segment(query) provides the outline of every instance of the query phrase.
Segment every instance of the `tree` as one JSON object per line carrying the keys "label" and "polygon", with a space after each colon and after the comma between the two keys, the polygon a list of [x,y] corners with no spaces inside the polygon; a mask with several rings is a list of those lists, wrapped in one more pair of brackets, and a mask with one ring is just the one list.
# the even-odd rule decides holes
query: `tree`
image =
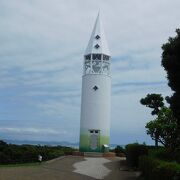
{"label": "tree", "polygon": [[164,105],[163,99],[164,101],[164,99],[161,94],[147,94],[147,95],[146,97],[141,99],[140,102],[142,105],[146,105],[145,106],[153,109],[151,113],[153,115],[157,115],[160,110]]}
{"label": "tree", "polygon": [[4,151],[2,150],[4,149],[9,145],[7,143],[1,140],[0,141],[0,151]]}
{"label": "tree", "polygon": [[162,144],[166,147],[172,149],[173,151],[178,144],[177,137],[177,119],[174,117],[171,109],[167,107],[164,107],[159,111],[158,116],[155,120],[150,121],[146,126],[147,130],[147,134],[149,134],[153,140],[156,140]]}
{"label": "tree", "polygon": [[170,107],[172,110],[175,117],[177,118],[178,122],[177,122],[179,134],[180,136],[180,29],[175,30],[177,34],[174,38],[170,37],[167,43],[165,43],[162,47],[163,52],[162,55],[162,65],[167,73],[168,84],[174,92],[174,94],[170,97],[169,101],[170,103]]}
{"label": "tree", "polygon": [[122,146],[117,145],[114,150],[114,151],[116,154],[123,153],[124,153],[125,150],[121,147]]}
{"label": "tree", "polygon": [[[161,94],[147,94],[147,96],[146,97],[141,99],[140,102],[142,105],[146,105],[145,106],[153,109],[151,113],[153,115],[158,115],[158,114],[162,107],[164,107],[164,103],[163,101],[164,99]],[[158,142],[159,136],[158,131],[157,133],[155,129],[154,129],[155,131],[153,132],[154,136],[155,144],[156,148],[158,146]],[[154,123],[153,125],[155,125]]]}

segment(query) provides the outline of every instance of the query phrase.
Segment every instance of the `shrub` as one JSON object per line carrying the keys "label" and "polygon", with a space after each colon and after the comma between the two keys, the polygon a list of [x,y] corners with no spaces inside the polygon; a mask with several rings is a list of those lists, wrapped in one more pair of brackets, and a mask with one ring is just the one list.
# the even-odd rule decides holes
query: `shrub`
{"label": "shrub", "polygon": [[49,155],[50,159],[56,158],[60,156],[63,156],[64,154],[64,152],[60,150],[61,151],[57,151],[49,152],[48,157]]}
{"label": "shrub", "polygon": [[160,148],[153,149],[149,149],[149,156],[156,159],[168,161],[175,161],[179,163],[180,163],[180,149],[177,148],[177,149],[173,151],[164,147],[158,147]]}
{"label": "shrub", "polygon": [[116,154],[116,156],[123,157],[125,157],[125,149],[122,147],[118,145],[113,149],[110,149],[110,152],[112,152]]}
{"label": "shrub", "polygon": [[0,164],[7,164],[26,163],[37,162],[38,160],[38,156],[39,154],[42,155],[43,159],[43,161],[49,160],[63,155],[66,153],[72,154],[73,149],[69,147],[56,146],[52,147],[50,146],[24,145],[18,145],[6,144],[5,142],[1,141],[0,142]]}
{"label": "shrub", "polygon": [[7,144],[7,143],[1,140],[0,141],[0,151],[4,150],[8,145]]}
{"label": "shrub", "polygon": [[168,162],[160,160],[155,159],[151,157],[145,156],[141,156],[139,159],[139,167],[142,172],[142,174],[146,180],[179,180],[180,178],[180,165],[174,162]]}
{"label": "shrub", "polygon": [[174,153],[174,158],[179,164],[180,162],[180,148],[177,148]]}
{"label": "shrub", "polygon": [[7,155],[1,152],[0,153],[0,164],[6,164],[11,162],[10,157]]}
{"label": "shrub", "polygon": [[153,158],[163,160],[168,160],[166,161],[171,160],[173,159],[173,154],[171,150],[170,152],[170,150],[163,147],[160,147],[157,149],[158,148],[149,150],[149,156],[151,156]]}
{"label": "shrub", "polygon": [[148,154],[148,150],[147,146],[138,144],[139,143],[133,143],[135,144],[130,144],[126,145],[125,150],[126,148],[126,156],[128,165],[134,167],[138,167],[138,161],[139,157],[143,155],[147,155]]}
{"label": "shrub", "polygon": [[120,146],[118,144],[114,150],[115,153],[117,154],[121,153],[125,153],[125,150]]}

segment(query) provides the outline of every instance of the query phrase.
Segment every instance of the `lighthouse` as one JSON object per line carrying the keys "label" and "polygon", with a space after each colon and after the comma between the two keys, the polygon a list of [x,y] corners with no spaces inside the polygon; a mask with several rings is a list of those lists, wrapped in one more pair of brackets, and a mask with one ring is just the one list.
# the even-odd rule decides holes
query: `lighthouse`
{"label": "lighthouse", "polygon": [[102,152],[109,147],[110,131],[110,120],[111,98],[111,73],[110,69],[111,61],[110,54],[103,27],[100,16],[100,14],[98,14],[91,36],[87,47],[84,55],[83,68],[82,84],[81,105],[80,133],[80,139],[79,150],[82,152]]}

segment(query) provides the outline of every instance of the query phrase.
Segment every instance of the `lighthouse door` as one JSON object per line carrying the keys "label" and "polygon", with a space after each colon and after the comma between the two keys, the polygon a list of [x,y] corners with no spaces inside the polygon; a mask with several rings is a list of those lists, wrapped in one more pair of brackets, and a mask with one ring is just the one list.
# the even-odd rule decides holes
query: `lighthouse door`
{"label": "lighthouse door", "polygon": [[100,131],[98,130],[90,130],[90,149],[94,151],[98,149],[99,147],[99,139]]}

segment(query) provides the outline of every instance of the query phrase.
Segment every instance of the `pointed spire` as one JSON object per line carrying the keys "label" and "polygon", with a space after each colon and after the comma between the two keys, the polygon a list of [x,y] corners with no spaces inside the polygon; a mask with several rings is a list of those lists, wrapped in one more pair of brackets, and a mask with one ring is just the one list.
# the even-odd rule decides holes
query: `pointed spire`
{"label": "pointed spire", "polygon": [[93,30],[89,42],[85,52],[85,55],[92,54],[104,54],[110,56],[110,54],[106,39],[103,27],[101,22],[100,13],[99,11]]}

